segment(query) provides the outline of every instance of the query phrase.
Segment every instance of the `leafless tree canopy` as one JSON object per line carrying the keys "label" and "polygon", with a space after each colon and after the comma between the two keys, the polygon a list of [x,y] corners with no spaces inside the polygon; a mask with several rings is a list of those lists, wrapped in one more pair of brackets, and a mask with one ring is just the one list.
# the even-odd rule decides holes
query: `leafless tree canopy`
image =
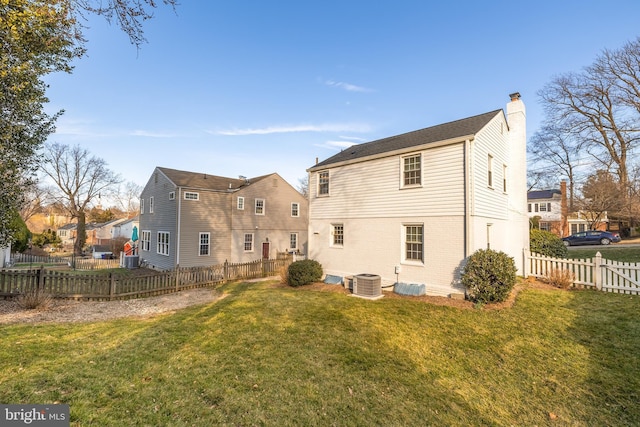
{"label": "leafless tree canopy", "polygon": [[638,164],[633,155],[640,146],[640,37],[617,50],[606,50],[597,57],[593,64],[578,72],[569,73],[556,77],[539,92],[546,115],[545,124],[534,136],[530,150],[535,160],[546,164],[569,179],[574,186],[578,177],[577,168],[588,162],[590,172],[596,169],[606,171],[614,175],[619,189],[616,194],[623,198],[627,206],[631,206],[634,184],[634,171]]}
{"label": "leafless tree canopy", "polygon": [[122,180],[108,168],[104,160],[91,155],[88,150],[75,146],[69,146],[53,143],[45,147],[41,168],[45,175],[53,181],[54,185],[51,191],[52,198],[66,206],[71,216],[78,219],[78,237],[75,248],[76,253],[81,253],[85,238],[84,234],[87,209],[94,200],[101,195],[110,195],[115,191]]}

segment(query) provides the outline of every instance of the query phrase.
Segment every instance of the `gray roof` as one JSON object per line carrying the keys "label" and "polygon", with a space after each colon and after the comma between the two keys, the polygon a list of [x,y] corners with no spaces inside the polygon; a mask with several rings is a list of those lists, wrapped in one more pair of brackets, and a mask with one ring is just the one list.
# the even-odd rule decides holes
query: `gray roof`
{"label": "gray roof", "polygon": [[553,189],[554,190],[541,190],[529,191],[527,194],[527,198],[531,200],[542,199],[552,199],[554,196],[556,194],[560,196],[562,191]]}
{"label": "gray roof", "polygon": [[247,179],[249,180],[217,176],[204,173],[198,173],[178,170],[162,167],[156,168],[166,175],[177,187],[183,187],[221,191],[236,190],[252,182],[256,182],[269,175]]}
{"label": "gray roof", "polygon": [[355,145],[313,166],[311,169],[315,169],[338,163],[366,157],[380,155],[386,153],[437,142],[476,134],[491,120],[503,110],[495,110],[483,114],[426,128],[366,143]]}

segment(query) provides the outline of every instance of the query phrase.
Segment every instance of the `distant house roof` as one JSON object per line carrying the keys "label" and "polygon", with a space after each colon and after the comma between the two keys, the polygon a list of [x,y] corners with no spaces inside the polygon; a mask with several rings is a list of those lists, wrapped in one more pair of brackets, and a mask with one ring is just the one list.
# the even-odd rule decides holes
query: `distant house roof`
{"label": "distant house roof", "polygon": [[551,190],[542,190],[530,191],[527,193],[527,197],[529,200],[544,199],[552,199],[556,193],[559,197],[561,195],[561,191],[559,190],[553,189]]}
{"label": "distant house roof", "polygon": [[72,230],[77,228],[77,224],[75,223],[68,223],[70,224],[66,224],[58,228],[58,230]]}
{"label": "distant house roof", "polygon": [[203,189],[221,191],[236,190],[245,186],[252,182],[256,182],[270,175],[266,175],[247,179],[240,179],[217,176],[204,173],[198,173],[178,170],[162,167],[158,167],[159,170],[178,187],[185,187],[197,189]]}
{"label": "distant house roof", "polygon": [[333,164],[377,155],[431,143],[473,135],[477,133],[493,119],[497,114],[502,112],[502,110],[495,110],[483,114],[426,128],[366,143],[354,145],[327,159],[313,166],[310,170],[327,166]]}

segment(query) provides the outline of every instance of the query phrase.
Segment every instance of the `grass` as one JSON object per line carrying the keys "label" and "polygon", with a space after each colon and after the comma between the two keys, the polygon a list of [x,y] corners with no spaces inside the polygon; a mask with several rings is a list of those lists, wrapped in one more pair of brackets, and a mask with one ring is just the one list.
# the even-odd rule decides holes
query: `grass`
{"label": "grass", "polygon": [[69,403],[71,410],[71,425],[176,425],[356,426],[363,425],[405,426],[414,425],[534,425],[575,426],[640,424],[640,297],[590,291],[528,290],[521,292],[514,307],[500,310],[466,310],[436,306],[408,298],[368,301],[338,293],[276,287],[266,283],[231,283],[222,288],[227,297],[211,304],[143,320],[124,319],[101,323],[0,326],[0,403]]}
{"label": "grass", "polygon": [[627,247],[623,245],[615,245],[611,246],[604,246],[597,248],[590,248],[570,249],[568,252],[568,259],[587,259],[595,257],[596,253],[600,252],[603,258],[611,260],[623,262],[640,263],[640,247]]}

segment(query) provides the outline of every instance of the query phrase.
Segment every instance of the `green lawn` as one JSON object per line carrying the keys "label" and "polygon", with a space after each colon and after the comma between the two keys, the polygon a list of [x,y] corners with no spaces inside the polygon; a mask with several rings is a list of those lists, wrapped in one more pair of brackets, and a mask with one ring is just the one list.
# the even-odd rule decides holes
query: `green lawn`
{"label": "green lawn", "polygon": [[573,248],[568,251],[568,258],[573,259],[584,259],[593,258],[597,252],[601,253],[602,257],[611,260],[623,262],[640,263],[640,247],[630,247],[623,245],[613,245],[609,246],[603,246],[596,248]]}
{"label": "green lawn", "polygon": [[527,290],[520,293],[514,307],[500,310],[466,310],[437,306],[411,299],[387,298],[372,302],[338,293],[273,287],[267,283],[231,283],[221,288],[227,297],[211,304],[143,320],[120,320],[101,323],[0,326],[0,403],[69,403],[72,425],[120,426],[131,425],[166,426],[257,425],[280,426],[401,426],[450,425],[547,426],[640,425],[640,297],[591,291]]}

